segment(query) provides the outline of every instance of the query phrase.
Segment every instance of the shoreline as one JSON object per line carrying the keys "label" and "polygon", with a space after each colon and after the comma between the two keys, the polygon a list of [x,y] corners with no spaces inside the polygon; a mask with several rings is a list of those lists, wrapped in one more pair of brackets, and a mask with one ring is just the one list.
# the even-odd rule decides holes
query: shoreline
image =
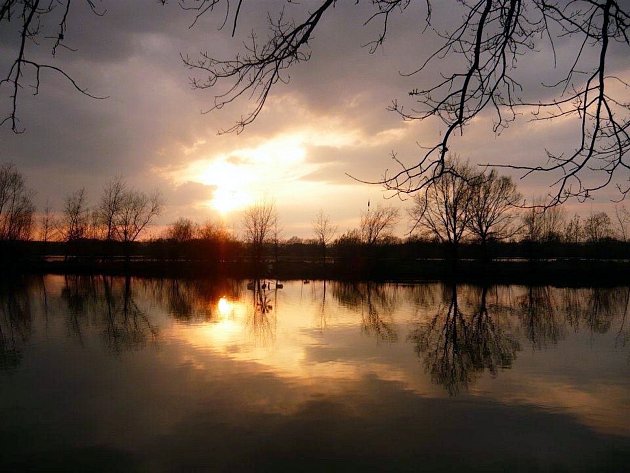
{"label": "shoreline", "polygon": [[259,264],[238,261],[222,262],[199,260],[160,260],[138,259],[127,261],[120,259],[73,258],[66,260],[36,260],[14,261],[2,265],[2,276],[20,274],[103,274],[119,276],[197,278],[232,277],[242,279],[263,278],[285,280],[314,279],[386,282],[415,282],[442,281],[462,283],[516,284],[589,285],[621,285],[630,283],[630,260],[578,259],[561,258],[542,260],[461,260],[457,261],[434,259],[401,260],[360,258],[334,261],[325,265],[316,261],[282,261]]}

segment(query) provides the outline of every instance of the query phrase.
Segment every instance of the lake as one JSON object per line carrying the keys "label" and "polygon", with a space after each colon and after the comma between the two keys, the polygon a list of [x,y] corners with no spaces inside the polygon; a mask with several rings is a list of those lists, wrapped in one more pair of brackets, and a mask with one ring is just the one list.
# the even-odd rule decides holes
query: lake
{"label": "lake", "polygon": [[451,285],[444,283],[395,284],[298,281],[183,280],[51,275],[42,277],[17,277],[0,283],[0,471],[124,471],[623,471],[630,462],[630,286],[586,288]]}

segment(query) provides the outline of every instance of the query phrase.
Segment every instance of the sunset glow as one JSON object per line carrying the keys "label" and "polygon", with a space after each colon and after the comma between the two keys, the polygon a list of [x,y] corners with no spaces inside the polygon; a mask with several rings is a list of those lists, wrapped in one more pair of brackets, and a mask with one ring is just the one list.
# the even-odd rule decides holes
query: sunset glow
{"label": "sunset glow", "polygon": [[304,146],[299,137],[280,137],[266,142],[256,147],[235,150],[231,153],[198,160],[194,162],[179,176],[179,180],[188,180],[214,187],[212,198],[208,202],[209,206],[222,214],[244,209],[265,194],[270,187],[274,188],[299,178],[308,168],[304,163],[306,152]]}
{"label": "sunset glow", "polygon": [[222,318],[224,318],[230,315],[230,314],[233,310],[233,304],[225,297],[221,297],[217,303],[217,307],[219,314]]}

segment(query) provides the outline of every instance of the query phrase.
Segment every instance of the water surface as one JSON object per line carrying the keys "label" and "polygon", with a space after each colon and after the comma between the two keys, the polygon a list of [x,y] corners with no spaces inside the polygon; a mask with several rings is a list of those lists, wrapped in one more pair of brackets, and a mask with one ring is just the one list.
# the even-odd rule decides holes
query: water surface
{"label": "water surface", "polygon": [[425,284],[392,284],[289,281],[279,288],[275,281],[173,280],[101,277],[47,276],[0,283],[0,470],[118,471],[358,471],[623,471],[630,459],[630,321],[627,316],[630,288],[575,288]]}

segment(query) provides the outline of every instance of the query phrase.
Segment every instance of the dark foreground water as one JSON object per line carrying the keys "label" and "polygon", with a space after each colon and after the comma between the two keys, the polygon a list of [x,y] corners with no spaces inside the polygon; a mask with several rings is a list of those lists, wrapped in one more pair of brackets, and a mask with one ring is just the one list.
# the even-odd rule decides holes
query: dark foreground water
{"label": "dark foreground water", "polygon": [[248,281],[197,281],[51,276],[0,283],[0,470],[124,471],[628,471],[630,459],[630,288],[567,288],[508,286],[451,286],[439,283],[410,285],[287,281],[281,289],[262,281],[248,289]]}

